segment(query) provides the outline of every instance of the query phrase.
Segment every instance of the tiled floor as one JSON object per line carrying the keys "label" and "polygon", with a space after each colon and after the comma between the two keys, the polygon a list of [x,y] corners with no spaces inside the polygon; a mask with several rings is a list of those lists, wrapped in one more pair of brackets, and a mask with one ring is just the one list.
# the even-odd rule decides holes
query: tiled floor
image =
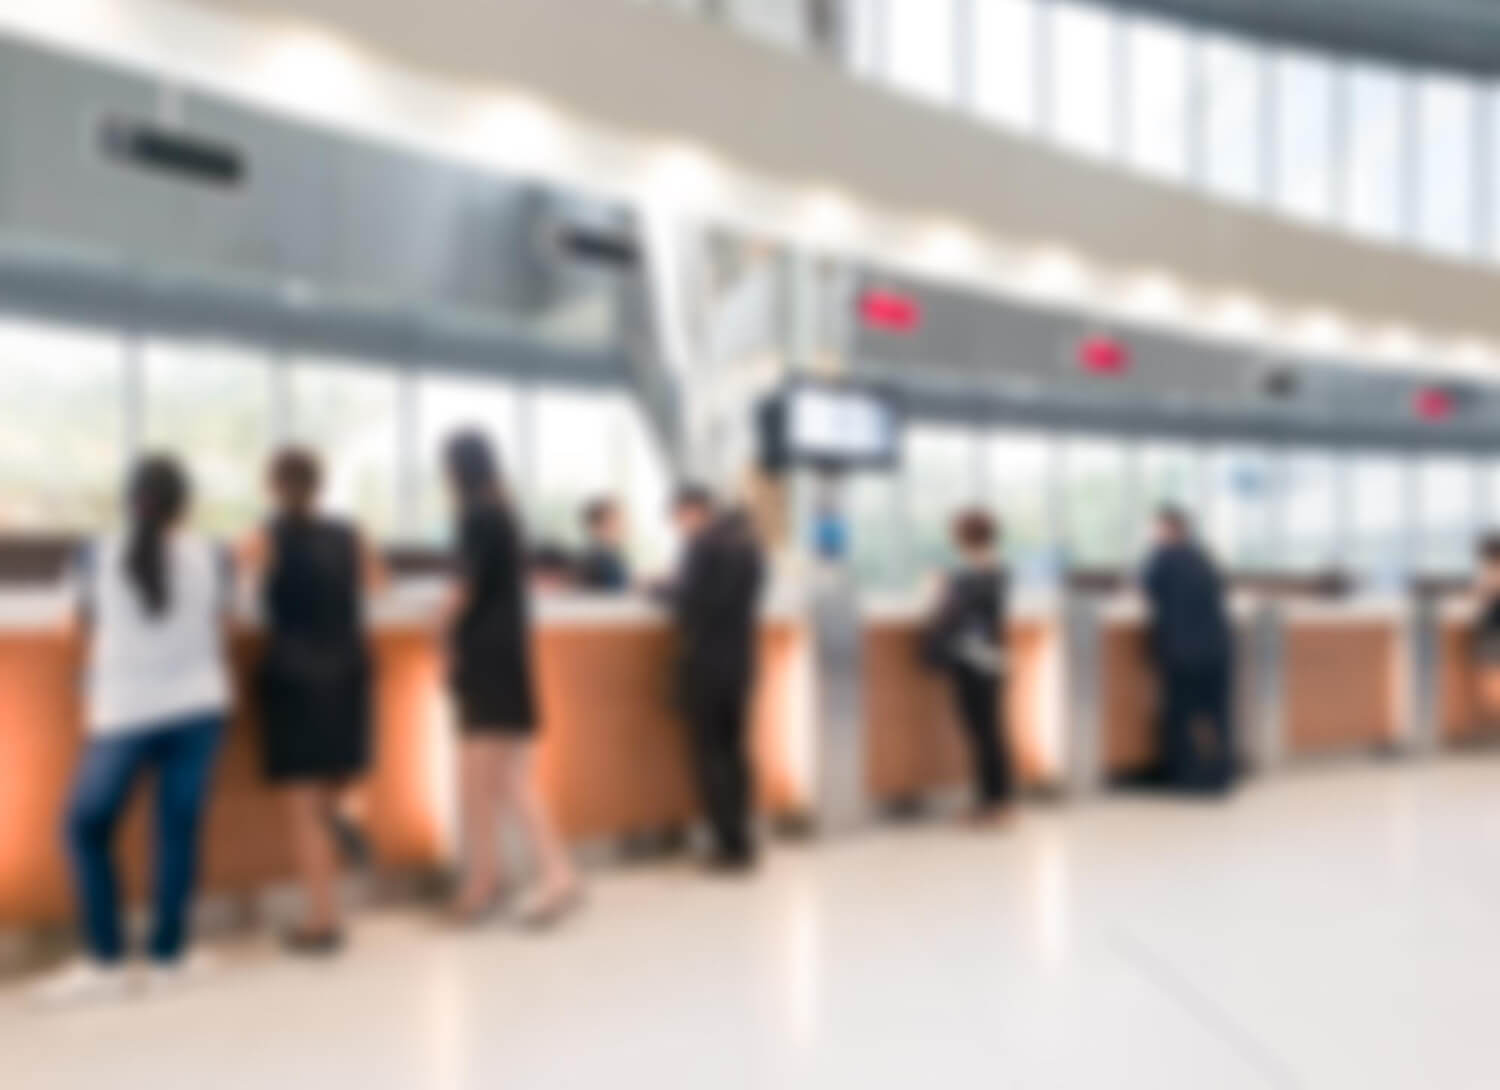
{"label": "tiled floor", "polygon": [[1122,798],[1029,813],[1013,833],[989,836],[927,824],[777,851],[761,875],[744,883],[708,881],[677,865],[599,875],[587,913],[563,933],[539,939],[496,929],[455,936],[410,913],[365,920],[352,953],[337,966],[290,965],[257,948],[230,952],[217,980],[175,998],[55,1015],[33,1015],[10,994],[0,996],[0,1085],[17,1090],[114,1087],[197,1090],[274,1087],[424,1090],[553,1087],[815,1088],[1010,1087],[1224,1090],[1261,1087],[1494,1089],[1500,1081],[1500,755],[1421,765],[1348,764],[1258,783],[1227,807]]}

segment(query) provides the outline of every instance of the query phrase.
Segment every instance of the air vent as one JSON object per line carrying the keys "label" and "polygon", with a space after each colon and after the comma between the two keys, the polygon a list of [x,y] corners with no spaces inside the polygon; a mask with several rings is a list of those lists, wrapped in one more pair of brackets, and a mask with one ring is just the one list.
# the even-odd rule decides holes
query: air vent
{"label": "air vent", "polygon": [[622,233],[585,226],[564,224],[559,228],[557,238],[559,249],[570,259],[619,268],[629,268],[636,265],[638,258],[638,249],[634,239]]}
{"label": "air vent", "polygon": [[126,168],[147,171],[187,183],[220,188],[236,187],[243,183],[247,173],[245,158],[238,148],[222,140],[165,128],[152,123],[117,117],[105,119],[100,128],[100,143],[106,157]]}

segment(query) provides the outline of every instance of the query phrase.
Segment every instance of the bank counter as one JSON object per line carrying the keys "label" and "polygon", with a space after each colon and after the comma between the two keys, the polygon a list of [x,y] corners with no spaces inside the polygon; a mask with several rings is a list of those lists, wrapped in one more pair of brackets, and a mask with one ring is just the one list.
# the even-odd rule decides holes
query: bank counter
{"label": "bank counter", "polygon": [[[576,842],[655,831],[691,822],[698,813],[685,735],[671,705],[673,640],[668,622],[655,607],[641,601],[562,600],[540,603],[535,652],[544,722],[537,760],[542,784],[566,834]],[[78,638],[62,626],[63,605],[56,595],[9,595],[0,604],[0,930],[59,920],[69,912],[69,883],[59,829],[67,792],[82,742]],[[377,864],[391,870],[428,870],[449,858],[453,837],[452,763],[455,740],[444,684],[441,638],[420,615],[431,611],[387,602],[373,617],[373,642],[378,666],[376,760],[362,793]],[[289,876],[292,870],[280,809],[261,775],[251,686],[258,639],[253,626],[243,625],[232,639],[238,695],[206,826],[204,887],[211,894],[248,894]],[[762,680],[755,703],[753,738],[760,809],[775,816],[801,813],[808,806],[805,718],[787,708],[806,685],[803,629],[791,616],[772,612],[762,624]],[[139,895],[146,875],[145,798],[139,798],[121,830],[122,872],[132,897]]]}

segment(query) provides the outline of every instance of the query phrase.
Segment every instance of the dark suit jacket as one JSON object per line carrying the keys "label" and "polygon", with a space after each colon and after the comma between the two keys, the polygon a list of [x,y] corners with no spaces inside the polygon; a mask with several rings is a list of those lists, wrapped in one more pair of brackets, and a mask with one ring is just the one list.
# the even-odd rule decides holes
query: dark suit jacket
{"label": "dark suit jacket", "polygon": [[764,575],[761,551],[748,520],[742,513],[731,512],[718,517],[688,544],[671,597],[679,637],[681,681],[686,691],[701,691],[701,687],[749,687],[755,675],[757,642],[757,611]]}
{"label": "dark suit jacket", "polygon": [[1149,560],[1143,583],[1152,608],[1151,642],[1154,659],[1162,669],[1205,667],[1226,663],[1232,654],[1232,637],[1222,578],[1208,555],[1196,543],[1186,542],[1157,548]]}
{"label": "dark suit jacket", "polygon": [[577,579],[580,585],[589,590],[612,592],[620,592],[629,589],[630,581],[628,568],[619,550],[603,545],[593,545],[581,557],[577,566]]}

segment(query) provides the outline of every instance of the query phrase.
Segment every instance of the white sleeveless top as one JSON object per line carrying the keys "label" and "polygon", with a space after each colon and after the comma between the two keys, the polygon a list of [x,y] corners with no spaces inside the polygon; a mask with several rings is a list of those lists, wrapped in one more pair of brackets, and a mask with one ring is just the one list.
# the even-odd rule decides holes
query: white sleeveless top
{"label": "white sleeveless top", "polygon": [[81,576],[84,600],[92,620],[87,671],[87,722],[90,734],[105,735],[152,729],[184,716],[225,711],[229,702],[230,687],[224,654],[222,625],[227,597],[227,574],[217,548],[196,533],[170,532],[165,540],[168,602],[164,612],[153,616],[125,569],[126,535],[113,533],[100,539],[91,550]]}

